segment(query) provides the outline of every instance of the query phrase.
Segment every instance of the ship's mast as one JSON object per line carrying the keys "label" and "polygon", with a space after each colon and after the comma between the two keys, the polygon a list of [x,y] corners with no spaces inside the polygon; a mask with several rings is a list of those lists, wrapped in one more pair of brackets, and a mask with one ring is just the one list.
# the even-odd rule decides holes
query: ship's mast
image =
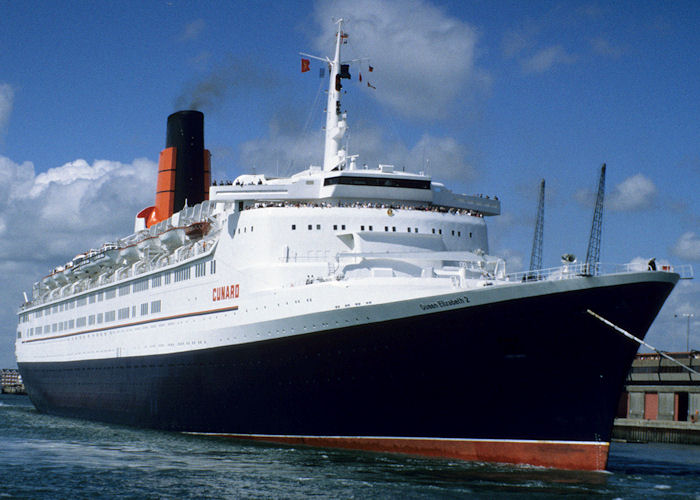
{"label": "ship's mast", "polygon": [[345,36],[342,31],[342,19],[337,21],[338,27],[336,35],[336,46],[333,60],[328,60],[329,68],[329,77],[328,98],[326,112],[326,121],[325,146],[323,167],[324,171],[330,171],[341,167],[345,164],[347,152],[341,146],[341,141],[347,128],[346,113],[341,113],[340,92],[342,87],[341,82],[340,63],[340,48]]}

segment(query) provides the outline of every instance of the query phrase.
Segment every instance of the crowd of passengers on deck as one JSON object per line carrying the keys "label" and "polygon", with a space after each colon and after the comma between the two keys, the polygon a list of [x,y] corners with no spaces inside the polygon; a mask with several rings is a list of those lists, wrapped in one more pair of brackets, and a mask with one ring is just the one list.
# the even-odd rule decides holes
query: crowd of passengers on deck
{"label": "crowd of passengers on deck", "polygon": [[345,208],[375,208],[389,210],[411,210],[424,211],[462,215],[468,215],[476,217],[483,217],[483,214],[475,210],[433,205],[426,206],[422,205],[415,206],[411,205],[402,205],[379,203],[366,202],[340,203],[334,204],[326,202],[257,202],[244,208],[246,210],[252,209],[276,207],[285,208],[334,208],[338,207]]}

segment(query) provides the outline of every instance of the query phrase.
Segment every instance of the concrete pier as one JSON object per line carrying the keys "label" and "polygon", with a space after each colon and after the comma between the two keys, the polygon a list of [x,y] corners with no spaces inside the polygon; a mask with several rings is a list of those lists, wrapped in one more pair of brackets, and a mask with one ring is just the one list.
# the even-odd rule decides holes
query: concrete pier
{"label": "concrete pier", "polygon": [[[656,442],[690,444],[700,444],[700,376],[691,373],[657,354],[638,354],[632,365],[620,403],[613,431],[613,439],[641,442]],[[669,353],[669,355],[696,371],[700,371],[700,352],[693,351],[684,353]]]}

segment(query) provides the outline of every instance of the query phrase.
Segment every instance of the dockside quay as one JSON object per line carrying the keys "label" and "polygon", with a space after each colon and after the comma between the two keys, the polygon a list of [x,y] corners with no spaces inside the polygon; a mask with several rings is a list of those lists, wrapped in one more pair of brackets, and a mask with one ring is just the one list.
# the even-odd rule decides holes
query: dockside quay
{"label": "dockside quay", "polygon": [[[625,389],[621,397],[612,438],[626,441],[700,444],[700,376],[667,359],[656,353],[637,355],[628,374]],[[669,355],[692,370],[700,371],[700,351],[669,353]]]}

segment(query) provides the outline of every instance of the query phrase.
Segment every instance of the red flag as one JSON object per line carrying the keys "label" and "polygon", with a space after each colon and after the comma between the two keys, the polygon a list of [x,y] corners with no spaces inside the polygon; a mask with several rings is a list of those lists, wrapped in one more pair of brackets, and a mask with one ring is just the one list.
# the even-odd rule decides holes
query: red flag
{"label": "red flag", "polygon": [[359,82],[362,82],[362,75],[360,71],[359,76]]}
{"label": "red flag", "polygon": [[310,61],[311,60],[302,58],[301,61],[301,72],[305,72],[310,71]]}

